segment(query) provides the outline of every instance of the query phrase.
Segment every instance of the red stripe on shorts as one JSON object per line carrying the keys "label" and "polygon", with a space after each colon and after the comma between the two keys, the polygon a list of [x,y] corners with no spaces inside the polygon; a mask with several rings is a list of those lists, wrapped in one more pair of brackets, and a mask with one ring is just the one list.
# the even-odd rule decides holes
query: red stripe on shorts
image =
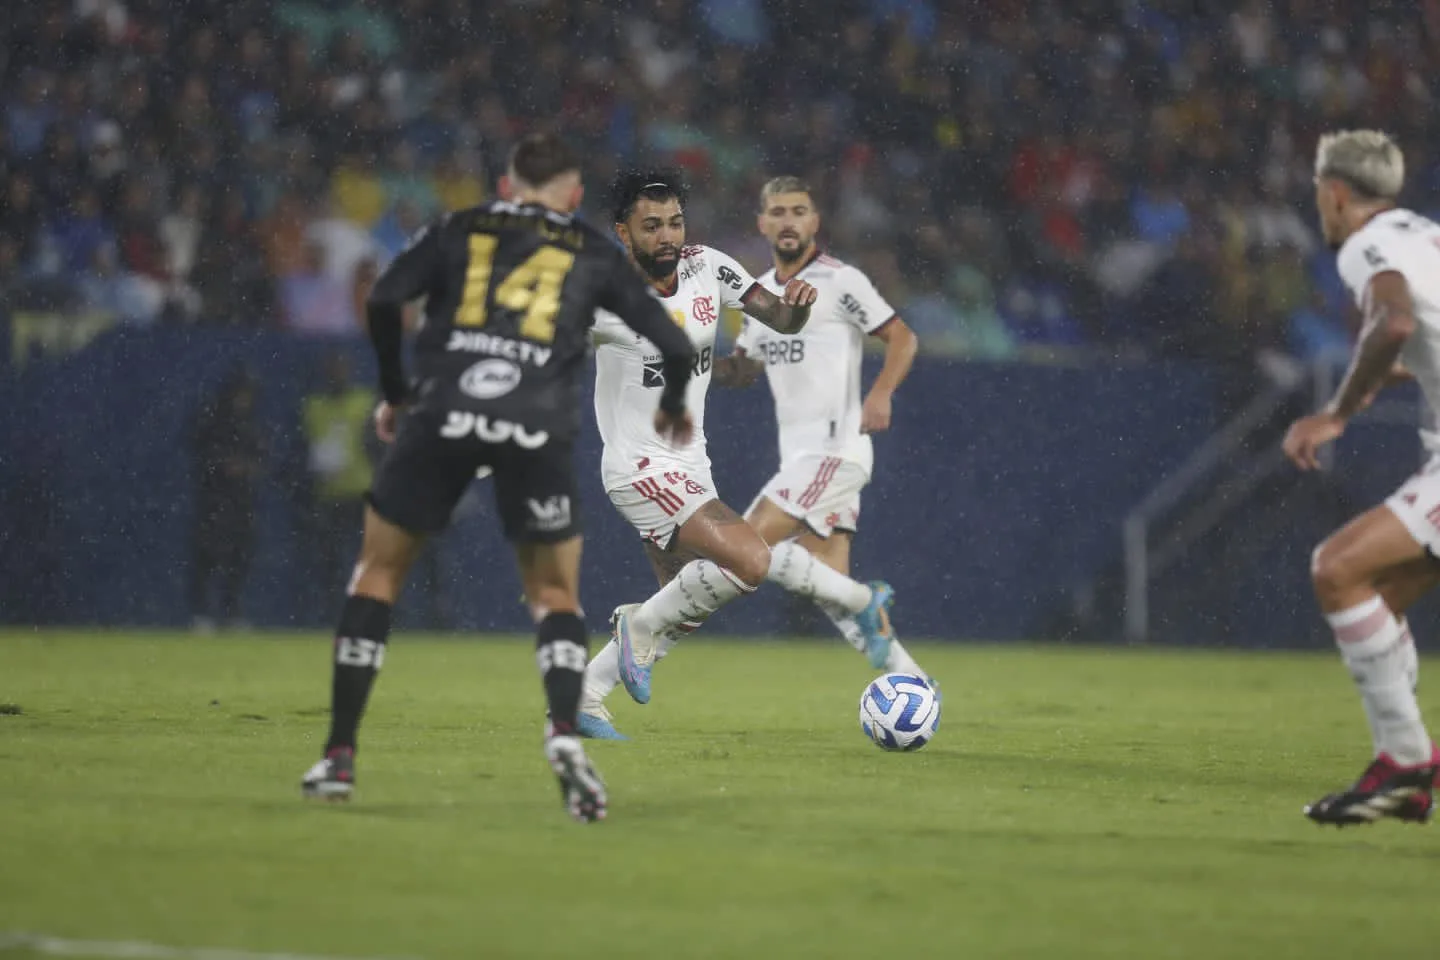
{"label": "red stripe on shorts", "polygon": [[815,478],[810,485],[798,499],[797,504],[803,508],[808,509],[812,508],[825,491],[842,462],[837,458],[826,458],[817,472]]}

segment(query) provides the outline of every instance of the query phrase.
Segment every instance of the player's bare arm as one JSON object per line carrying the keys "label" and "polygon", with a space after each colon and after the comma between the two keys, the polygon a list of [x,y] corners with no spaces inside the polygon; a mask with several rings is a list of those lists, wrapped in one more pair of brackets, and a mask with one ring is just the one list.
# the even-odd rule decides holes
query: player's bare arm
{"label": "player's bare arm", "polygon": [[910,373],[918,348],[918,338],[897,314],[871,335],[885,343],[885,359],[881,370],[866,397],[862,407],[861,428],[864,433],[880,432],[889,428],[892,417],[892,404],[894,392]]}
{"label": "player's bare arm", "polygon": [[779,333],[787,335],[798,333],[808,322],[811,309],[816,300],[817,290],[804,280],[792,279],[786,286],[782,296],[777,296],[758,284],[753,285],[743,298],[744,310],[746,314]]}
{"label": "player's bare arm", "polygon": [[1285,454],[1303,470],[1319,468],[1318,449],[1343,434],[1350,418],[1366,407],[1375,394],[1390,381],[1396,370],[1402,349],[1417,328],[1413,300],[1403,275],[1396,271],[1386,271],[1375,275],[1370,283],[1362,335],[1348,371],[1334,398],[1322,411],[1299,420],[1290,428],[1284,442]]}
{"label": "player's bare arm", "polygon": [[759,361],[749,357],[744,349],[737,347],[731,354],[715,361],[712,370],[712,382],[718,386],[730,388],[745,388],[754,384],[763,372],[764,364]]}

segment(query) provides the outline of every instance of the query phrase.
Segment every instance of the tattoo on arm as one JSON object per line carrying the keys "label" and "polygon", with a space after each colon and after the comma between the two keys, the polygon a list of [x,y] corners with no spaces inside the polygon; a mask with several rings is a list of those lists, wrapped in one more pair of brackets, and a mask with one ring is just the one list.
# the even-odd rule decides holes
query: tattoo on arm
{"label": "tattoo on arm", "polygon": [[1402,274],[1396,271],[1386,271],[1376,275],[1371,281],[1365,308],[1365,324],[1351,364],[1335,397],[1327,408],[1329,412],[1348,419],[1363,408],[1368,398],[1385,385],[1394,370],[1404,345],[1416,328],[1413,305],[1408,286]]}
{"label": "tattoo on arm", "polygon": [[799,332],[808,322],[811,306],[788,306],[779,297],[757,284],[748,291],[743,299],[745,313],[779,333],[788,335]]}

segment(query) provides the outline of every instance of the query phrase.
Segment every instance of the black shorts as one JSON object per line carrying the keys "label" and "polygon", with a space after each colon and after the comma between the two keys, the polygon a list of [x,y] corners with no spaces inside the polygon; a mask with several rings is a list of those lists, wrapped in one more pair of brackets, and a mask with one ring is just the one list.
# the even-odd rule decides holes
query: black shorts
{"label": "black shorts", "polygon": [[471,412],[442,412],[420,408],[403,416],[395,439],[377,471],[366,500],[381,517],[415,535],[434,534],[446,528],[452,512],[481,467],[492,469],[497,507],[506,539],[520,542],[555,543],[580,534],[579,507],[570,440],[561,440]]}

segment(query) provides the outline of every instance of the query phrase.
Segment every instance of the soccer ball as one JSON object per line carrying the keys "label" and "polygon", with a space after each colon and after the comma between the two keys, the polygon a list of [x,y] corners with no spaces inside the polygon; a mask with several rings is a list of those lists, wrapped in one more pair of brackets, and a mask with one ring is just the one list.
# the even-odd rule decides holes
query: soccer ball
{"label": "soccer ball", "polygon": [[877,678],[866,687],[859,701],[859,718],[862,731],[884,750],[907,751],[920,749],[933,737],[940,719],[941,703],[934,689],[922,677],[904,674],[888,674]]}

